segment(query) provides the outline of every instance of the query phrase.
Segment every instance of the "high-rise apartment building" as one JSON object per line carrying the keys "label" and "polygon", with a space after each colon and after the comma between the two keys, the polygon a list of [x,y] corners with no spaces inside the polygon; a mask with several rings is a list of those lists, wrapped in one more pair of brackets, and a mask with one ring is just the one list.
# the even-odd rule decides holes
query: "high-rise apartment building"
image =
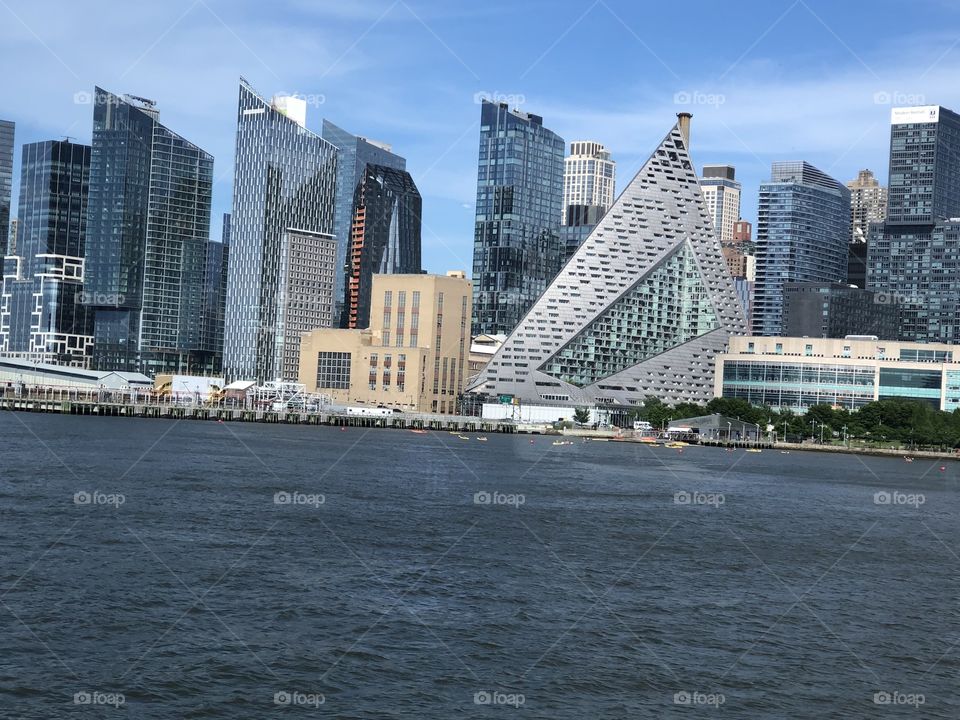
{"label": "high-rise apartment building", "polygon": [[564,191],[560,233],[563,247],[563,261],[568,260],[590,233],[613,202],[615,189],[615,164],[606,148],[602,144],[592,141],[575,141],[570,143],[570,154],[564,159]]}
{"label": "high-rise apartment building", "polygon": [[899,330],[898,309],[895,304],[887,303],[883,295],[841,283],[786,283],[784,287],[784,335],[788,337],[806,337],[843,338],[847,336],[875,336],[880,339],[896,340]]}
{"label": "high-rise apartment building", "polygon": [[846,279],[850,216],[850,191],[843,184],[806,162],[779,162],[772,165],[771,180],[760,185],[756,241],[756,280],[752,313],[752,326],[754,335],[780,335],[783,330],[784,284],[788,282],[811,282],[842,283]]}
{"label": "high-rise apartment building", "polygon": [[700,185],[704,200],[711,214],[718,237],[723,245],[733,244],[734,225],[740,218],[741,184],[735,180],[735,167],[727,165],[705,165],[700,180]]}
{"label": "high-rise apartment building", "polygon": [[886,218],[887,195],[887,189],[881,185],[869,169],[863,169],[858,172],[858,177],[846,184],[851,194],[851,226],[850,243],[863,243],[867,241],[870,223],[882,222]]}
{"label": "high-rise apartment building", "polygon": [[15,123],[11,121],[0,120],[0,250],[7,255],[7,247],[12,198]]}
{"label": "high-rise apartment building", "polygon": [[325,119],[322,124],[321,136],[338,149],[335,208],[334,213],[334,232],[337,244],[336,266],[337,270],[334,291],[334,321],[338,321],[342,316],[345,293],[345,277],[343,272],[351,242],[355,191],[364,178],[365,169],[369,164],[405,172],[407,160],[393,152],[391,145],[350,133]]}
{"label": "high-rise apartment building", "polygon": [[349,252],[342,272],[344,276],[344,294],[340,327],[353,329],[369,327],[370,321],[371,285],[373,274],[413,274],[421,272],[421,196],[411,176],[405,171],[374,165],[367,165],[354,194]]}
{"label": "high-rise apartment building", "polygon": [[880,292],[900,306],[900,339],[925,342],[960,343],[960,284],[956,281],[960,270],[960,114],[936,105],[893,109],[891,113],[891,139],[887,217],[884,223],[871,226],[867,252],[866,288]]}
{"label": "high-rise apartment building", "polygon": [[155,373],[210,373],[218,363],[219,348],[204,348],[202,338],[205,267],[210,225],[214,157],[160,123],[154,101],[130,96],[117,96],[96,87],[84,275],[84,299],[94,313],[94,369]]}
{"label": "high-rise apartment building", "polygon": [[[233,206],[229,227],[230,249],[225,327],[224,372],[229,380],[242,379],[264,381],[296,379],[300,338],[295,328],[331,325],[332,288],[336,274],[325,280],[323,267],[335,267],[335,254],[331,266],[325,259],[315,273],[302,266],[307,258],[326,259],[333,235],[336,194],[337,147],[305,127],[305,112],[291,113],[285,99],[264,100],[245,80],[240,81]],[[297,321],[287,323],[293,313]],[[297,277],[298,272],[311,277]]]}
{"label": "high-rise apartment building", "polygon": [[5,277],[0,305],[0,351],[37,362],[85,367],[90,361],[93,345],[93,315],[83,303],[84,260],[91,153],[90,146],[63,141],[47,141],[24,145],[22,150],[16,271]]}
{"label": "high-rise apartment building", "polygon": [[706,402],[713,392],[713,358],[725,349],[729,334],[745,332],[743,309],[737,297],[688,152],[688,116],[683,114],[587,239],[544,292],[472,384],[470,391],[492,399],[505,398],[528,404],[568,407],[585,404],[620,409],[640,406],[649,394],[670,402]]}
{"label": "high-rise apartment building", "polygon": [[12,218],[10,222],[10,228],[8,237],[6,254],[15,255],[17,254],[16,246],[18,227],[18,218]]}
{"label": "high-rise apartment building", "polygon": [[420,274],[374,274],[371,283],[370,326],[366,329],[317,329],[303,336],[300,360],[300,380],[309,391],[325,394],[335,403],[354,406],[387,407],[414,412],[454,414],[467,376],[470,347],[470,320],[471,284],[462,271],[453,271],[444,276]]}
{"label": "high-rise apartment building", "polygon": [[540,116],[509,109],[507,104],[482,101],[473,266],[473,334],[509,333],[520,321],[556,274],[562,262],[563,250],[558,230],[563,206],[564,140],[544,126]]}

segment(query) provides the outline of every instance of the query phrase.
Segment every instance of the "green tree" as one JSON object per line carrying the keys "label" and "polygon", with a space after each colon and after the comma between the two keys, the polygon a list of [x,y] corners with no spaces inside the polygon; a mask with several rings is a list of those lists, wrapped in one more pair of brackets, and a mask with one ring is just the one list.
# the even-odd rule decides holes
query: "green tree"
{"label": "green tree", "polygon": [[585,408],[576,408],[574,414],[574,422],[578,425],[584,425],[590,422],[590,413],[589,409]]}

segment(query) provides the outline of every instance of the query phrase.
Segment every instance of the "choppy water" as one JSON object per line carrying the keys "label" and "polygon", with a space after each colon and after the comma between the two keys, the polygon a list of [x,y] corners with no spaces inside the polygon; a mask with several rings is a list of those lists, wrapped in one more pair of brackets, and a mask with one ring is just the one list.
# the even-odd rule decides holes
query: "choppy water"
{"label": "choppy water", "polygon": [[274,717],[399,718],[505,717],[570,718],[670,718],[697,712],[744,718],[957,717],[960,706],[959,464],[816,454],[742,453],[703,448],[675,451],[611,443],[553,446],[549,439],[490,435],[486,443],[435,433],[72,417],[0,414],[0,718],[259,718]]}

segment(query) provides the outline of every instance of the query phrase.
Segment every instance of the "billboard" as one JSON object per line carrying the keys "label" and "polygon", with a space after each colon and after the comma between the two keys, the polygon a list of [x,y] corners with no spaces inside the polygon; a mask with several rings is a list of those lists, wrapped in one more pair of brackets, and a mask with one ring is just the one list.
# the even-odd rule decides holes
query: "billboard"
{"label": "billboard", "polygon": [[897,108],[892,108],[891,113],[891,124],[922,123],[936,123],[939,119],[939,106],[935,105],[929,106],[921,106]]}

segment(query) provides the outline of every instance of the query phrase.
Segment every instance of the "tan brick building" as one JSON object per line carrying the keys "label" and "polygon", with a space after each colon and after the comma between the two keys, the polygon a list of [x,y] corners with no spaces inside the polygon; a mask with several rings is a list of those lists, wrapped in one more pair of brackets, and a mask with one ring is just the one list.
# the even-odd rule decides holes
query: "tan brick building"
{"label": "tan brick building", "polygon": [[361,330],[343,329],[318,329],[302,335],[300,353],[300,380],[310,392],[327,394],[335,404],[373,407],[382,406],[417,412],[454,413],[458,396],[464,386],[469,351],[472,287],[462,271],[451,271],[446,276],[415,274],[373,275],[371,295],[370,328]]}

